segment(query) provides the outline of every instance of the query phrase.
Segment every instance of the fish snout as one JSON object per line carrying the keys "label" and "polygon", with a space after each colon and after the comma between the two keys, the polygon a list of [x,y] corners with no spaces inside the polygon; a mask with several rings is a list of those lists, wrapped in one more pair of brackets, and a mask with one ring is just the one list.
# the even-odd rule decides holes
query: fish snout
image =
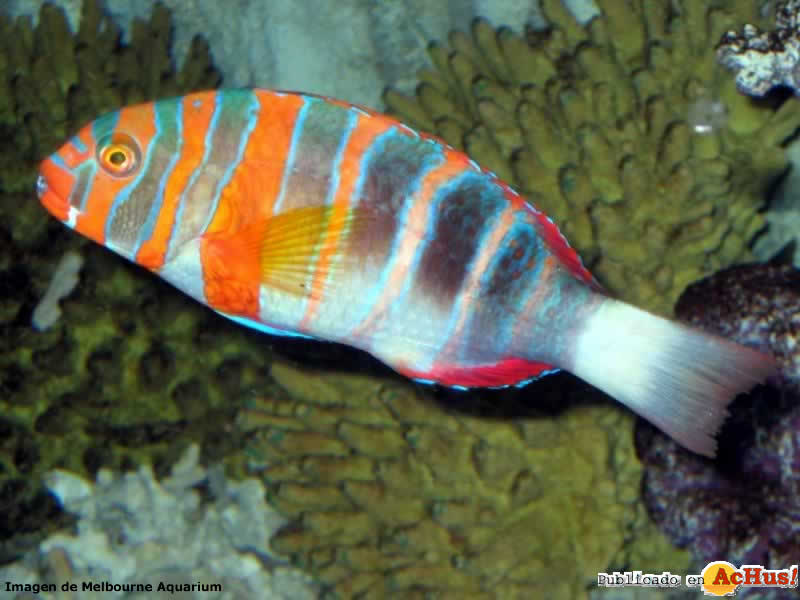
{"label": "fish snout", "polygon": [[37,197],[44,207],[54,216],[64,222],[69,221],[71,196],[74,186],[74,178],[68,169],[58,164],[56,159],[52,157],[46,159],[41,163],[36,184]]}

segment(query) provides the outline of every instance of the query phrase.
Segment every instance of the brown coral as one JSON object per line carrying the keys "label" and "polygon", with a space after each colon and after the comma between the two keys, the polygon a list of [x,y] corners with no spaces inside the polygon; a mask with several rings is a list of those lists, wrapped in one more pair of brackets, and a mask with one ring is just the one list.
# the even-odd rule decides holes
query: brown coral
{"label": "brown coral", "polygon": [[523,37],[476,20],[471,35],[453,32],[449,48],[434,44],[429,51],[435,68],[421,73],[422,82],[414,99],[389,90],[385,97],[388,107],[419,128],[434,131],[516,186],[556,220],[593,272],[611,291],[632,302],[667,315],[685,285],[723,266],[749,258],[748,242],[764,222],[759,212],[767,186],[787,166],[780,144],[800,123],[800,102],[786,102],[776,111],[737,94],[731,76],[716,65],[713,46],[727,28],[754,21],[753,3],[747,0],[702,2],[658,0],[598,0],[602,14],[583,27],[568,13],[559,0],[541,2],[552,27],[545,33],[529,32]]}
{"label": "brown coral", "polygon": [[[407,383],[365,376],[315,373],[275,362],[271,374],[288,391],[257,399],[240,415],[240,425],[254,434],[248,449],[251,470],[259,471],[269,486],[271,503],[295,521],[273,541],[274,548],[295,558],[343,597],[462,598],[582,598],[599,570],[636,558],[638,567],[647,568],[646,555],[627,544],[646,523],[638,499],[640,469],[633,453],[629,416],[606,405],[580,405],[554,418],[493,419],[448,409]],[[556,376],[529,389],[559,404],[590,395],[590,389],[572,378]],[[491,397],[458,395],[462,403],[504,401],[502,393]],[[667,546],[655,535],[646,544],[663,549],[656,568],[665,568]]]}

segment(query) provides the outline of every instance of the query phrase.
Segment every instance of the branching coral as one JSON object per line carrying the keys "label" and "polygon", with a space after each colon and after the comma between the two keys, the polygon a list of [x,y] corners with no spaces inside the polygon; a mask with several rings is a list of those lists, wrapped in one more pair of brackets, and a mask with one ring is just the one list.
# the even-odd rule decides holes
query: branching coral
{"label": "branching coral", "polygon": [[389,107],[416,127],[437,133],[518,188],[554,218],[601,282],[624,299],[663,313],[669,313],[675,300],[688,283],[729,264],[749,258],[748,242],[764,223],[759,212],[766,188],[787,165],[780,144],[800,123],[800,103],[788,102],[775,111],[738,95],[729,74],[714,64],[714,45],[726,29],[755,18],[751,1],[599,0],[601,14],[584,27],[579,25],[558,0],[543,0],[542,5],[553,28],[544,33],[529,32],[522,37],[479,20],[470,34],[452,33],[449,48],[434,43],[429,49],[434,68],[421,73],[422,82],[414,99],[389,90],[384,98]]}

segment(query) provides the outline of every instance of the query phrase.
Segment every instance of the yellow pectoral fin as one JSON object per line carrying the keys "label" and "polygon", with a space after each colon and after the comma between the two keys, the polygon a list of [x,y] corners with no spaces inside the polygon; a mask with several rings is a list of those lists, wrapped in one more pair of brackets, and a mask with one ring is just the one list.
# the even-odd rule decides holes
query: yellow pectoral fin
{"label": "yellow pectoral fin", "polygon": [[295,209],[272,216],[262,230],[259,242],[259,253],[261,282],[291,294],[319,298],[326,290],[337,282],[336,273],[358,259],[346,251],[345,239],[354,229],[368,225],[365,211],[336,205],[323,205]]}

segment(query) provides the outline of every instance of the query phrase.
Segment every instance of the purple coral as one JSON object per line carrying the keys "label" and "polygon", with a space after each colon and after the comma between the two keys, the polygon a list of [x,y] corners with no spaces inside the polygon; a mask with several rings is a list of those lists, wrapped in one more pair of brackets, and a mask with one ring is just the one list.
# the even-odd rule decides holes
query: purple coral
{"label": "purple coral", "polygon": [[731,267],[689,286],[677,301],[675,311],[677,317],[694,326],[773,355],[778,361],[781,372],[778,380],[772,381],[779,388],[791,388],[800,395],[800,270],[788,265],[755,264]]}
{"label": "purple coral", "polygon": [[[781,377],[768,387],[757,388],[751,395],[740,397],[731,407],[731,416],[720,435],[718,456],[714,461],[689,452],[645,422],[637,423],[636,447],[644,465],[643,496],[650,515],[675,544],[689,549],[698,568],[713,560],[726,560],[734,564],[761,564],[771,568],[784,568],[800,562],[800,368],[800,347],[797,338],[800,327],[800,272],[793,268],[770,265],[751,265],[730,268],[690,286],[677,302],[676,316],[708,331],[774,354],[782,367]],[[797,590],[770,590],[768,598],[796,598]]]}

